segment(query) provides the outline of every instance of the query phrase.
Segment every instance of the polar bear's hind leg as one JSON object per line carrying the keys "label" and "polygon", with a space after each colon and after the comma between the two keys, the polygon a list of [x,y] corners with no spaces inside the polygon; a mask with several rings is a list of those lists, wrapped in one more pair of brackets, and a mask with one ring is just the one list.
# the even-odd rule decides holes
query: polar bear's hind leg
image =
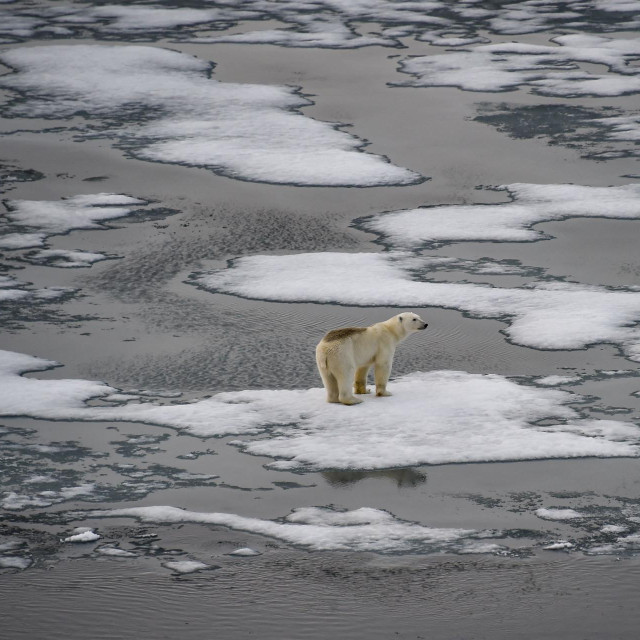
{"label": "polar bear's hind leg", "polygon": [[354,396],[352,392],[352,388],[355,372],[353,368],[348,368],[338,373],[336,373],[339,393],[339,402],[345,405],[352,405],[361,403],[362,401]]}
{"label": "polar bear's hind leg", "polygon": [[366,387],[367,377],[369,366],[368,364],[367,366],[361,367],[357,369],[355,377],[354,392],[356,394],[365,394],[369,393]]}
{"label": "polar bear's hind leg", "polygon": [[320,369],[320,373],[327,393],[327,402],[332,403],[339,403],[339,392],[337,380],[333,374],[326,370]]}

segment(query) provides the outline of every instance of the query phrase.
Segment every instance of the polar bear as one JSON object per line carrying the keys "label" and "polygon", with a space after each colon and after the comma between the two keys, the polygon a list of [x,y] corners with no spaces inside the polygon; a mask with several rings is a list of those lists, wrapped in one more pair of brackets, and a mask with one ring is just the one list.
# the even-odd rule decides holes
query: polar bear
{"label": "polar bear", "polygon": [[357,394],[368,393],[366,386],[367,374],[373,364],[377,396],[389,396],[386,386],[390,375],[394,354],[397,344],[416,331],[423,330],[428,326],[416,313],[403,312],[385,321],[374,324],[368,327],[352,327],[333,330],[327,333],[316,347],[316,362],[326,390],[328,402],[351,405],[363,402],[354,396],[352,390]]}

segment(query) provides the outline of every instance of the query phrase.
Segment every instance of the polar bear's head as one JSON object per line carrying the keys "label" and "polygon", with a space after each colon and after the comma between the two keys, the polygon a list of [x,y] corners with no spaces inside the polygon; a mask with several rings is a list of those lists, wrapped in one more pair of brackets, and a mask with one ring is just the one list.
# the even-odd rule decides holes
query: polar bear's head
{"label": "polar bear's head", "polygon": [[416,314],[411,312],[405,312],[397,315],[396,317],[404,332],[409,333],[414,331],[423,330],[429,325]]}

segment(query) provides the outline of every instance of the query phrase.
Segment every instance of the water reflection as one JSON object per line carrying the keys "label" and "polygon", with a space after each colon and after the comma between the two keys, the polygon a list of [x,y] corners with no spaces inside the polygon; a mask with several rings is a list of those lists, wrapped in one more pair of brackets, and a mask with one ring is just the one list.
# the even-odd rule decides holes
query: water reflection
{"label": "water reflection", "polygon": [[321,474],[331,486],[347,486],[368,478],[387,478],[392,480],[396,483],[398,487],[414,487],[427,482],[427,474],[412,468],[394,469],[369,471],[347,470],[326,471]]}

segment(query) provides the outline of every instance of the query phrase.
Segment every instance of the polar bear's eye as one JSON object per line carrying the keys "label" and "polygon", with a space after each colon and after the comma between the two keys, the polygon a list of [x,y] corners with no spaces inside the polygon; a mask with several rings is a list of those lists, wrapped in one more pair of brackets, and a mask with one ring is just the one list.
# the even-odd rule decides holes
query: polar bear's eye
{"label": "polar bear's eye", "polygon": [[415,322],[417,320],[415,318],[411,321]]}

